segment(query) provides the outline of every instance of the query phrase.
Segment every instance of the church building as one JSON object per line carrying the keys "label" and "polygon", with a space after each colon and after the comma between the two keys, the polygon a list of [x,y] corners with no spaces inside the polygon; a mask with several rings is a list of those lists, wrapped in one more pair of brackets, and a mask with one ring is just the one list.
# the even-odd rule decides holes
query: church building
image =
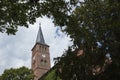
{"label": "church building", "polygon": [[34,75],[35,75],[34,80],[37,80],[47,72],[51,67],[50,60],[49,45],[46,44],[44,38],[41,27],[40,25],[38,32],[35,44],[33,48],[32,49],[32,54],[31,65]]}

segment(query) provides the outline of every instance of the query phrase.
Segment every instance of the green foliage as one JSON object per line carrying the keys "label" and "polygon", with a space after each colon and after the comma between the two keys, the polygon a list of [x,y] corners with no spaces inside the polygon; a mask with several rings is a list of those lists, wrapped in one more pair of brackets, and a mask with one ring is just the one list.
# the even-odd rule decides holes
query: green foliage
{"label": "green foliage", "polygon": [[35,12],[35,9],[32,2],[28,0],[0,0],[0,32],[6,32],[8,34],[15,34],[18,28],[18,26],[21,26],[28,27],[28,23],[32,23],[32,25],[35,21],[36,16],[34,12]]}
{"label": "green foliage", "polygon": [[54,80],[55,78],[55,70],[54,70],[48,74],[45,78],[45,80],[49,80],[53,79]]}
{"label": "green foliage", "polygon": [[[19,0],[12,0],[14,2],[11,2],[11,0],[4,0],[5,1],[0,1],[1,6],[0,9],[0,21],[1,19],[0,28],[1,32],[4,32],[4,30],[8,30],[5,32],[13,34],[15,29],[15,32],[18,28],[14,26],[27,26],[27,22],[32,23],[34,23],[36,18],[39,17],[46,16],[49,18],[51,18],[56,26],[60,26],[62,31],[66,32],[67,35],[69,35],[73,42],[73,45],[67,50],[63,56],[55,62],[59,62],[59,66],[57,66],[58,74],[62,80],[114,80],[119,80],[120,78],[120,53],[119,55],[120,49],[120,1],[118,0],[86,0],[82,1],[78,0],[30,0],[21,0],[19,3]],[[84,54],[80,56],[76,56],[76,54],[80,51],[78,50],[83,50]],[[96,74],[95,69],[97,69],[100,68],[99,72],[97,73]],[[106,55],[110,55],[107,58]],[[17,14],[17,16],[13,15]]]}
{"label": "green foliage", "polygon": [[41,80],[61,80],[57,75],[56,77],[57,73],[56,75],[56,69],[54,68],[55,69],[52,68],[51,70],[46,73],[48,74],[43,75],[42,78],[38,79]]}
{"label": "green foliage", "polygon": [[42,76],[39,80],[61,80],[57,73],[56,66],[54,66],[54,67],[50,69],[47,73]]}
{"label": "green foliage", "polygon": [[25,67],[21,67],[16,69],[10,68],[12,69],[6,69],[2,75],[0,76],[0,80],[33,80],[33,75],[32,70],[29,69]]}
{"label": "green foliage", "polygon": [[[119,80],[120,78],[120,54],[119,55],[120,49],[120,22],[120,2],[117,0],[116,1],[112,0],[84,0],[84,2],[81,2],[74,5],[74,8],[72,8],[72,12],[66,15],[68,17],[63,17],[59,18],[62,20],[63,18],[63,21],[57,20],[56,22],[56,18],[54,18],[55,24],[59,25],[60,26],[63,26],[62,30],[66,32],[71,38],[73,42],[73,45],[69,48],[71,49],[67,50],[65,54],[60,58],[58,58],[58,65],[59,63],[58,69],[59,75],[61,79],[66,80],[111,80]],[[84,51],[84,55],[78,56],[76,55],[80,49]],[[95,72],[95,68],[96,69],[99,68],[101,69],[97,72]],[[110,55],[109,57],[105,56],[109,54]],[[62,25],[61,24],[61,23],[65,23]],[[106,60],[109,60],[107,63]],[[72,4],[69,5],[73,6]],[[52,15],[55,17],[57,16]]]}
{"label": "green foliage", "polygon": [[[15,34],[17,31],[19,26],[20,27],[28,27],[29,22],[31,24],[33,24],[36,20],[36,18],[41,17],[45,15],[47,15],[49,17],[53,15],[55,15],[57,20],[55,21],[58,21],[60,17],[65,17],[65,14],[64,14],[59,11],[63,10],[64,7],[65,11],[62,12],[65,12],[66,11],[65,7],[66,7],[65,2],[64,0],[48,0],[50,1],[46,0],[43,1],[39,0],[0,0],[0,32],[6,32],[8,34]],[[57,9],[57,13],[56,15],[56,11]],[[59,16],[60,15],[62,16]]]}

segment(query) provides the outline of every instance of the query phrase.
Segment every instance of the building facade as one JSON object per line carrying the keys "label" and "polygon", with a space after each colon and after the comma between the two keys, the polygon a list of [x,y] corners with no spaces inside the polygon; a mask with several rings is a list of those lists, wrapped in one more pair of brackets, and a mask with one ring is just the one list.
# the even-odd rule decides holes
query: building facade
{"label": "building facade", "polygon": [[33,48],[32,49],[32,60],[31,58],[32,62],[31,60],[31,65],[35,78],[34,76],[34,80],[37,80],[42,76],[49,70],[51,65],[50,62],[50,58],[49,47],[45,42],[44,37],[42,31],[40,26],[38,32],[36,42]]}

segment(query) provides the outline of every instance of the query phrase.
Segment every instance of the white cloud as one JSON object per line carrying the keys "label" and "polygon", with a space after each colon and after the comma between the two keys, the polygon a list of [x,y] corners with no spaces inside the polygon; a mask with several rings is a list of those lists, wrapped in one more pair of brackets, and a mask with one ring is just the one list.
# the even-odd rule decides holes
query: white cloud
{"label": "white cloud", "polygon": [[71,39],[68,37],[60,31],[59,32],[60,35],[63,35],[58,37],[57,33],[56,35],[56,30],[57,28],[53,25],[51,20],[50,20],[45,17],[42,19],[37,19],[37,22],[33,25],[29,25],[31,26],[27,29],[28,28],[19,28],[19,30],[14,37],[13,35],[8,36],[7,34],[1,33],[0,34],[0,74],[3,73],[4,70],[12,67],[14,68],[18,67],[25,66],[30,68],[31,66],[31,52],[32,54],[31,50],[35,43],[38,30],[39,26],[39,22],[41,22],[42,29],[45,40],[45,41],[50,47],[50,51],[51,63],[53,67],[54,61],[53,63],[53,58],[57,57],[62,55],[63,51],[68,48],[69,43],[70,44],[69,40]]}

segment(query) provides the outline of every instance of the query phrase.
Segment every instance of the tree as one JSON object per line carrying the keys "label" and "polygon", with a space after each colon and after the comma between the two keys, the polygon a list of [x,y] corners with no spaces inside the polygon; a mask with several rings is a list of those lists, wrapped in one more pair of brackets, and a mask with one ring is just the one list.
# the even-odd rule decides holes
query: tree
{"label": "tree", "polygon": [[[120,49],[119,51],[120,45],[120,22],[119,24],[120,18],[120,9],[117,7],[120,7],[120,2],[117,0],[116,1],[112,0],[84,0],[84,2],[79,3],[75,4],[80,6],[75,6],[75,7],[72,13],[69,15],[67,19],[68,19],[64,26],[66,26],[67,27],[63,30],[72,38],[73,44],[73,46],[69,48],[66,52],[62,57],[58,59],[58,65],[59,63],[58,69],[61,79],[66,80],[119,80],[120,78],[120,54],[119,55]],[[82,55],[78,56],[80,50],[84,50],[83,51]]]}
{"label": "tree", "polygon": [[[60,26],[63,31],[67,33],[71,38],[73,42],[73,44],[66,52],[62,57],[57,59],[59,66],[58,65],[59,76],[64,80],[111,80],[109,79],[119,80],[120,78],[120,53],[119,55],[120,49],[119,51],[120,45],[120,7],[120,2],[117,0],[116,1],[112,0],[84,0],[83,2],[75,0],[63,1],[61,0],[59,1],[64,3],[60,3],[57,1],[51,0],[46,2],[46,5],[49,5],[45,7],[44,8],[49,11],[46,12],[48,16],[48,17],[52,18],[55,25]],[[83,54],[79,56],[78,55],[80,50],[83,50]],[[54,7],[48,6],[51,5],[54,4]]]}
{"label": "tree", "polygon": [[[35,4],[37,0],[0,0],[0,32],[4,32],[2,33],[6,32],[8,34],[15,34],[17,31],[19,26],[20,27],[28,27],[29,22],[31,24],[33,24],[38,16],[38,14],[36,14],[36,10],[34,4]],[[40,14],[39,17],[41,16]],[[37,7],[39,7],[38,5]]]}
{"label": "tree", "polygon": [[[52,15],[56,16],[53,18],[56,18],[54,23],[55,23],[59,21],[60,21],[59,23],[62,25],[64,24],[62,23],[61,22],[63,20],[60,20],[64,17],[66,17],[66,11],[68,10],[66,4],[67,4],[66,1],[62,0],[58,0],[54,1],[55,0],[48,0],[50,1],[46,0],[42,1],[43,0],[0,0],[0,32],[6,32],[8,34],[15,34],[17,31],[19,26],[20,27],[28,27],[28,24],[33,24],[36,20],[36,18],[41,17],[46,15],[47,16],[52,18]],[[63,18],[65,19],[64,21],[67,19]],[[60,11],[63,10],[62,12]]]}
{"label": "tree", "polygon": [[[54,23],[58,23],[58,20],[61,25],[65,24],[60,22],[66,20],[66,18],[64,18],[65,20],[60,20],[64,17],[66,17],[66,14],[68,10],[66,3],[67,5],[67,2],[63,0],[48,0],[50,1],[46,0],[42,1],[44,0],[0,0],[0,15],[1,13],[0,18],[0,32],[6,32],[8,34],[15,34],[17,31],[19,26],[20,27],[28,27],[28,24],[33,24],[36,20],[36,18],[44,16],[46,16],[50,18],[54,18],[52,17],[56,18],[54,19]],[[52,16],[53,15],[55,16]]]}
{"label": "tree", "polygon": [[6,69],[2,75],[0,76],[0,80],[33,80],[33,75],[32,70],[29,69],[25,67],[21,67],[16,69],[10,68],[11,69]]}
{"label": "tree", "polygon": [[[25,0],[21,0],[23,1],[27,1],[23,4],[27,5],[27,8],[25,8],[26,13],[28,17],[23,18],[26,22],[27,24],[27,21],[31,23],[35,21],[35,18],[39,17],[46,16],[49,18],[51,18],[56,26],[60,26],[62,31],[63,31],[68,35],[69,35],[73,42],[73,44],[65,53],[62,57],[57,59],[59,65],[58,68],[59,73],[57,74],[64,80],[111,80],[109,79],[119,80],[120,78],[120,53],[119,55],[120,49],[120,20],[120,1],[118,0],[86,0],[82,1],[78,0],[31,0],[29,1]],[[79,56],[78,55],[79,51],[81,52],[83,49],[83,53]],[[18,21],[19,23],[19,19],[16,18]],[[15,22],[14,20],[11,21]],[[18,2],[14,3],[17,4],[17,3]]]}

